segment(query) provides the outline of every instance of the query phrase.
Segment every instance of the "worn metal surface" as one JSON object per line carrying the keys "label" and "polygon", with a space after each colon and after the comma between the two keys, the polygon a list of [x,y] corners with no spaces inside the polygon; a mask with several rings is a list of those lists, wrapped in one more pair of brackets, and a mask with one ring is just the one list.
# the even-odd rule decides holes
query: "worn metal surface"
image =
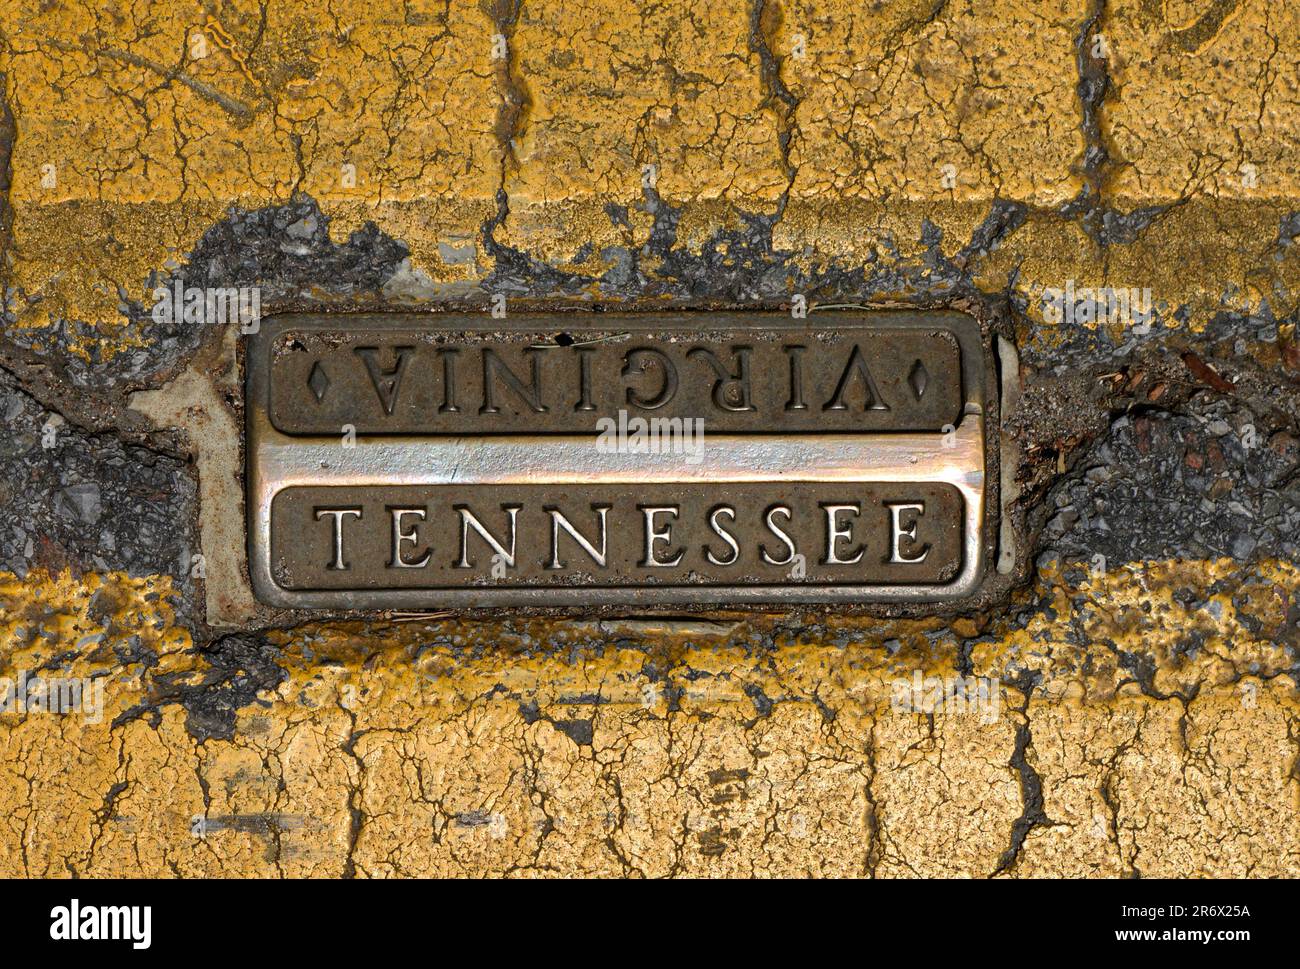
{"label": "worn metal surface", "polygon": [[617,418],[621,409],[633,417],[702,420],[705,433],[825,433],[942,430],[958,426],[968,399],[984,410],[981,338],[976,321],[957,313],[894,313],[820,315],[812,325],[772,313],[620,314],[559,314],[495,320],[488,316],[417,317],[403,316],[280,318],[268,322],[249,351],[252,368],[268,367],[266,408],[273,429],[287,435],[339,435],[348,426],[357,434],[596,434],[601,418]]}
{"label": "worn metal surface", "polygon": [[[21,0],[0,9],[0,241],[5,298],[0,363],[20,395],[6,452],[0,642],[4,677],[36,669],[105,683],[103,718],[0,714],[0,865],[7,874],[407,875],[411,874],[1294,875],[1300,868],[1299,479],[1300,101],[1288,55],[1300,38],[1295,12],[1261,0],[1196,5],[1117,0],[932,5],[763,0],[748,5],[515,2],[441,5],[230,3],[203,15],[182,4],[83,5]],[[178,280],[198,288],[260,285],[264,310],[486,312],[503,296],[510,315],[538,309],[787,309],[794,293],[818,304],[958,308],[989,322],[1016,401],[995,427],[1011,546],[1004,593],[947,615],[855,616],[804,607],[770,613],[471,620],[454,615],[325,622],[260,607],[244,594],[239,370],[228,328],[207,320],[156,322],[151,293]],[[901,702],[915,678],[978,678],[996,699],[973,712]],[[1140,314],[1098,315],[1098,290],[1151,291]],[[61,414],[66,451],[36,445],[48,414]],[[1043,297],[1073,288],[1077,313]],[[61,514],[53,482],[78,498]],[[196,31],[208,56],[187,56]]]}
{"label": "worn metal surface", "polygon": [[[950,601],[972,593],[983,576],[987,535],[985,415],[991,411],[979,329],[973,318],[951,314],[836,317],[810,328],[772,317],[695,315],[563,319],[578,350],[543,342],[542,321],[526,320],[502,331],[488,319],[455,318],[418,329],[410,318],[289,318],[272,322],[249,343],[246,409],[251,578],[262,601],[298,608],[590,607],[621,603],[715,606],[792,602]],[[629,421],[628,413],[702,422],[700,434],[660,441],[652,453],[617,443],[600,448],[597,421]],[[557,564],[560,520],[595,545],[584,560],[566,568]],[[466,388],[447,352],[479,353],[478,383]],[[629,382],[615,393],[610,380],[620,373]],[[470,561],[471,536],[485,553]],[[707,541],[725,542],[709,560]],[[493,368],[509,366],[513,386]]]}
{"label": "worn metal surface", "polygon": [[942,587],[962,571],[966,518],[962,493],[952,485],[935,482],[715,481],[725,487],[713,491],[706,482],[559,483],[522,485],[286,488],[273,498],[270,518],[272,573],[281,589],[443,590],[470,587],[469,595],[411,597],[412,604],[470,600],[486,604],[502,598],[496,591],[546,587],[539,595],[554,603],[593,604],[620,587],[645,587],[635,598],[667,602],[683,596],[727,605],[763,599],[813,601],[882,594],[876,585],[896,595],[898,586]]}

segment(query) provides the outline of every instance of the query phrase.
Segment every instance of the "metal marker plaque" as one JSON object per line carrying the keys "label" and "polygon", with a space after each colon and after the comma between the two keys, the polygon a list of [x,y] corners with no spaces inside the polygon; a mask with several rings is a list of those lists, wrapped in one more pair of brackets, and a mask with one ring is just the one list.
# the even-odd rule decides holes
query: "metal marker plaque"
{"label": "metal marker plaque", "polygon": [[945,601],[970,594],[982,578],[985,516],[985,362],[978,326],[962,313],[878,313],[792,319],[774,314],[723,313],[484,316],[283,316],[267,321],[247,345],[247,463],[250,572],[257,595],[268,604],[302,608],[407,608],[817,602]]}

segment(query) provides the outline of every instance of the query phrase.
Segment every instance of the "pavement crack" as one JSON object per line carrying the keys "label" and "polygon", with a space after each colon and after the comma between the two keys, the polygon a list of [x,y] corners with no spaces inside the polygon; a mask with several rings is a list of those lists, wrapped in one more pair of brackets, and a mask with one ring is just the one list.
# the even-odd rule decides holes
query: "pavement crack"
{"label": "pavement crack", "polygon": [[342,877],[346,879],[354,879],[357,873],[355,861],[355,853],[365,821],[365,815],[360,805],[361,794],[366,772],[365,758],[356,752],[356,743],[370,731],[358,730],[356,713],[339,703],[339,707],[347,714],[350,720],[350,727],[348,736],[344,743],[340,745],[340,750],[356,762],[358,771],[355,782],[349,785],[347,806],[349,814],[349,828],[347,852]]}
{"label": "pavement crack", "polygon": [[178,81],[200,96],[213,102],[234,117],[245,123],[252,120],[254,111],[252,107],[200,80],[179,67],[169,68],[150,59],[130,51],[124,51],[111,48],[100,48],[91,52],[96,56],[102,56],[148,70],[162,78],[165,82]]}
{"label": "pavement crack", "polygon": [[749,49],[759,58],[761,83],[765,95],[763,105],[772,109],[776,118],[781,164],[787,181],[778,205],[775,221],[779,221],[786,207],[798,173],[798,167],[791,162],[791,143],[799,133],[797,114],[800,103],[799,98],[788,88],[782,77],[783,58],[778,58],[773,51],[774,43],[782,21],[782,8],[773,0],[755,0],[750,12]]}
{"label": "pavement crack", "polygon": [[494,49],[496,85],[501,97],[497,110],[494,131],[501,154],[499,191],[505,193],[508,172],[512,168],[517,170],[519,163],[517,152],[518,142],[526,126],[533,103],[519,61],[518,46],[515,42],[515,33],[522,10],[523,0],[482,0],[480,7],[493,23],[497,36],[493,38],[494,45],[503,41],[504,49],[499,57]]}
{"label": "pavement crack", "polygon": [[[0,252],[8,254],[14,252],[12,187],[13,183],[13,152],[16,139],[16,122],[10,102],[8,85],[10,75],[0,71]],[[9,313],[8,296],[12,271],[10,258],[0,259],[0,319],[7,319]]]}
{"label": "pavement crack", "polygon": [[1019,711],[1022,721],[1016,731],[1015,747],[1008,765],[1018,776],[1023,806],[1021,815],[1012,823],[1010,846],[1002,853],[993,876],[1007,872],[1017,864],[1028,834],[1036,827],[1047,827],[1055,824],[1045,813],[1042,778],[1030,763],[1027,756],[1033,744],[1028,709],[1032,694],[1042,674],[1038,672],[1025,670],[1012,685],[1024,695],[1024,703]]}

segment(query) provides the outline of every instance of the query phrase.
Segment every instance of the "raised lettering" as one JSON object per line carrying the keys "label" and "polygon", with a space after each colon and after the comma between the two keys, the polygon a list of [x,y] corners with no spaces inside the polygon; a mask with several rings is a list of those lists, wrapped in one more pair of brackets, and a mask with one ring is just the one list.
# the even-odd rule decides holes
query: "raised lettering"
{"label": "raised lettering", "polygon": [[725,515],[734,523],[736,516],[735,508],[727,505],[719,505],[712,509],[709,516],[709,523],[714,532],[727,543],[731,550],[730,558],[723,560],[715,557],[710,546],[704,546],[705,557],[712,565],[727,566],[735,564],[739,558],[740,552],[739,547],[733,535],[728,532],[720,525],[718,520],[720,516]]}
{"label": "raised lettering", "polygon": [[468,539],[470,527],[474,529],[479,535],[505,563],[509,567],[515,567],[515,552],[517,513],[523,507],[519,505],[502,505],[500,509],[508,514],[508,547],[496,539],[466,505],[454,505],[454,509],[459,513],[461,521],[460,556],[454,567],[465,569],[475,567],[468,559]]}
{"label": "raised lettering", "polygon": [[684,550],[679,550],[676,556],[667,562],[657,558],[655,547],[659,542],[667,543],[671,541],[671,523],[662,531],[658,530],[657,518],[660,514],[671,515],[674,520],[679,514],[679,506],[637,506],[643,512],[645,523],[644,557],[639,564],[643,567],[673,567],[680,563],[684,555]]}
{"label": "raised lettering", "polygon": [[[626,400],[629,404],[645,410],[652,410],[663,406],[670,402],[675,395],[678,387],[678,376],[676,368],[667,355],[656,349],[643,347],[630,350],[625,356],[622,376],[626,377],[634,373],[638,375],[646,374],[652,364],[658,366],[662,373],[660,391],[652,397],[645,397],[632,387],[626,388]],[[633,371],[634,361],[637,366]]]}
{"label": "raised lettering", "polygon": [[856,552],[847,552],[852,557],[845,559],[838,556],[838,545],[841,540],[852,541],[852,524],[841,530],[839,519],[840,513],[851,512],[856,517],[860,512],[860,505],[856,503],[852,504],[835,504],[821,503],[820,507],[824,510],[826,517],[826,551],[823,564],[830,565],[842,565],[855,564],[861,561],[865,552],[865,544],[859,545]]}
{"label": "raised lettering", "polygon": [[715,353],[704,347],[695,347],[688,351],[687,357],[704,359],[713,371],[716,377],[711,394],[714,404],[722,410],[737,412],[751,411],[755,409],[751,402],[749,355],[752,348],[745,346],[732,347],[732,352],[737,361],[737,368],[735,374],[729,372]]}
{"label": "raised lettering", "polygon": [[552,518],[551,547],[551,559],[547,569],[561,569],[565,567],[559,558],[558,543],[561,528],[568,533],[585,552],[602,568],[607,564],[606,548],[607,538],[607,514],[612,506],[592,504],[591,509],[599,514],[598,534],[599,550],[579,532],[567,518],[556,508],[549,506],[545,508]]}
{"label": "raised lettering", "polygon": [[497,375],[535,413],[546,413],[548,408],[542,403],[542,394],[540,364],[542,349],[528,348],[525,352],[529,355],[530,379],[528,385],[490,348],[483,348],[482,353],[483,399],[479,414],[497,414],[500,410],[495,401],[494,386]]}
{"label": "raised lettering", "polygon": [[392,415],[396,401],[397,393],[409,359],[414,350],[413,346],[397,346],[391,348],[396,357],[396,361],[392,368],[383,369],[379,363],[380,348],[371,346],[359,346],[354,348],[354,352],[363,360],[375,391],[386,414]]}
{"label": "raised lettering", "polygon": [[901,523],[901,514],[905,511],[916,511],[918,519],[925,511],[925,505],[921,502],[914,503],[885,503],[891,514],[891,522],[890,563],[903,564],[914,564],[923,562],[928,555],[931,547],[928,543],[924,545],[919,555],[914,557],[903,556],[900,546],[902,538],[906,537],[914,544],[917,540],[917,520],[913,519],[909,529],[903,529]]}
{"label": "raised lettering", "polygon": [[343,519],[347,516],[355,516],[358,520],[362,519],[362,511],[361,507],[341,508],[323,508],[317,507],[315,511],[315,521],[327,516],[333,516],[334,521],[333,528],[332,558],[326,568],[336,571],[348,570],[350,566],[345,562],[343,555]]}
{"label": "raised lettering", "polygon": [[759,549],[762,560],[771,565],[788,565],[793,561],[797,551],[795,544],[788,534],[777,525],[774,520],[774,515],[781,514],[787,523],[791,522],[792,512],[789,506],[779,504],[768,507],[764,519],[769,530],[784,543],[787,549],[787,554],[784,559],[778,560],[771,557],[765,545],[760,544]]}
{"label": "raised lettering", "polygon": [[855,344],[831,399],[823,407],[824,411],[846,410],[845,396],[853,377],[858,376],[862,382],[864,391],[863,411],[872,410],[890,410],[883,400],[875,384],[859,345]]}
{"label": "raised lettering", "polygon": [[422,522],[426,517],[426,510],[422,508],[406,508],[387,506],[391,516],[392,528],[391,554],[387,566],[391,568],[425,568],[432,558],[432,549],[427,550],[417,561],[407,561],[402,554],[402,545],[406,543],[414,544],[418,539],[415,530],[404,531],[403,518],[408,515],[417,516]]}

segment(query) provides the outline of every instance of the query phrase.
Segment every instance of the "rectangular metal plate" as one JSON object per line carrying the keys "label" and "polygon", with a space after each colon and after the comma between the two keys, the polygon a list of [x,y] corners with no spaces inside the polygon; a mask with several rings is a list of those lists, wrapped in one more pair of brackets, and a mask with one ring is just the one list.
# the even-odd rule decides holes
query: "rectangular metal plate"
{"label": "rectangular metal plate", "polygon": [[982,576],[985,508],[985,363],[978,325],[962,313],[877,312],[794,319],[774,314],[725,313],[519,316],[283,316],[267,321],[247,345],[247,458],[250,573],[258,597],[273,605],[304,608],[406,608],[813,602],[945,601],[972,593]]}
{"label": "rectangular metal plate", "polygon": [[569,331],[503,330],[486,342],[480,330],[410,329],[319,331],[306,327],[285,329],[271,349],[269,413],[273,427],[286,435],[336,434],[347,424],[359,434],[591,434],[600,418],[620,410],[663,418],[702,417],[709,433],[807,433],[938,430],[957,423],[963,406],[959,344],[947,329],[887,330],[852,324],[829,328],[758,325],[705,330],[662,321],[653,327],[583,329],[580,341]]}

